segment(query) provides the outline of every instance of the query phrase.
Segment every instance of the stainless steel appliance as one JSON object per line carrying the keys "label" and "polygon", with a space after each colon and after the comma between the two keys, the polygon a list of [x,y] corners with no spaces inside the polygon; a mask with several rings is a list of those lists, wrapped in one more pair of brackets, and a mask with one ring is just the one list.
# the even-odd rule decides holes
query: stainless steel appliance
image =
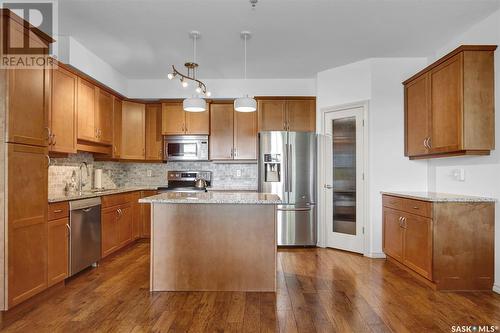
{"label": "stainless steel appliance", "polygon": [[69,230],[70,237],[69,240],[69,261],[70,275],[73,275],[89,266],[96,264],[101,258],[101,198],[90,198],[69,202],[70,213]]}
{"label": "stainless steel appliance", "polygon": [[177,135],[175,136],[164,136],[164,161],[205,161],[209,159],[208,150],[208,135]]}
{"label": "stainless steel appliance", "polygon": [[[167,171],[168,187],[162,187],[158,188],[158,192],[185,192],[189,193],[200,192],[205,192],[207,191],[206,187],[209,187],[211,183],[211,171]],[[199,185],[204,182],[204,187]],[[201,179],[203,182],[200,182]]]}
{"label": "stainless steel appliance", "polygon": [[278,206],[277,227],[277,244],[283,246],[315,246],[317,241],[316,203],[316,182],[317,138],[315,133],[309,132],[284,132],[272,131],[272,132],[259,132],[259,191],[277,194],[283,200],[283,205]]}

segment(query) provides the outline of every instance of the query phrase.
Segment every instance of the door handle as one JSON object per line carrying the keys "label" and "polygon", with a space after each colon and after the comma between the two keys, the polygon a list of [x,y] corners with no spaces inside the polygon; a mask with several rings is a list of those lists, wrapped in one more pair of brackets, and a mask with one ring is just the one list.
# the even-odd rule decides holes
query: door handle
{"label": "door handle", "polygon": [[84,208],[86,209],[82,209],[82,211],[87,212],[91,211],[93,209],[91,208]]}
{"label": "door handle", "polygon": [[54,213],[60,213],[64,210],[60,209],[57,209],[52,212]]}
{"label": "door handle", "polygon": [[293,171],[292,166],[293,162],[292,151],[292,145],[290,144],[288,145],[289,151],[289,164],[288,162],[289,170],[289,175],[288,179],[289,185],[289,192],[293,192],[292,185],[292,179]]}
{"label": "door handle", "polygon": [[69,224],[66,224],[66,226],[68,230],[69,234],[71,234],[71,228]]}
{"label": "door handle", "polygon": [[333,189],[333,185],[325,184],[324,183],[324,188],[327,189]]}
{"label": "door handle", "polygon": [[277,211],[311,211],[311,210],[310,206],[309,208],[297,208],[291,209],[281,208],[277,208]]}

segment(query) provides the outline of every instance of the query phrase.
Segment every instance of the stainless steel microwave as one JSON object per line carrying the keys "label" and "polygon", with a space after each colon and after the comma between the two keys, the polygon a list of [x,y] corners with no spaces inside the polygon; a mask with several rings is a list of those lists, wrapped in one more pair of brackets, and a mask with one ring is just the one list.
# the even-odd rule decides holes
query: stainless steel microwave
{"label": "stainless steel microwave", "polygon": [[209,157],[208,154],[208,135],[177,135],[175,136],[164,136],[164,154],[163,161],[207,161]]}

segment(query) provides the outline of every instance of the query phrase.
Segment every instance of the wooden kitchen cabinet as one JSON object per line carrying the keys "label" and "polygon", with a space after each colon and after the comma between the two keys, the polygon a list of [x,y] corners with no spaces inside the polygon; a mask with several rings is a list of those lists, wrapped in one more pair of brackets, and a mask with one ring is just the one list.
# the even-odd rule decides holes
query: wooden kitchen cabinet
{"label": "wooden kitchen cabinet", "polygon": [[316,117],[316,107],[315,98],[293,98],[289,97],[277,98],[258,98],[258,125],[259,131],[315,131]]}
{"label": "wooden kitchen cabinet", "polygon": [[199,112],[187,112],[183,110],[182,102],[170,102],[166,103],[162,103],[162,135],[181,135],[185,134],[202,135],[208,135],[210,130],[209,121],[209,111]]}
{"label": "wooden kitchen cabinet", "polygon": [[68,230],[69,221],[68,217],[54,220],[48,222],[48,268],[47,266],[48,284],[49,287],[67,278],[69,274],[68,260],[69,254],[69,235]]}
{"label": "wooden kitchen cabinet", "polygon": [[118,231],[118,246],[122,247],[128,244],[134,240],[133,236],[134,230],[134,225],[133,227],[134,220],[134,216],[132,207],[132,203],[129,203],[119,206],[118,210],[118,214],[116,220]]}
{"label": "wooden kitchen cabinet", "polygon": [[121,159],[144,160],[145,158],[145,104],[125,101],[122,104],[122,138]]}
{"label": "wooden kitchen cabinet", "polygon": [[50,114],[49,118],[51,137],[49,149],[51,152],[64,153],[77,153],[77,93],[78,81],[77,76],[60,66],[58,67],[52,71],[52,90]]}
{"label": "wooden kitchen cabinet", "polygon": [[[151,234],[151,204],[139,204],[140,210],[140,218],[141,222],[140,227],[140,238],[150,238]],[[147,197],[152,196],[157,194],[157,191],[153,190],[145,190],[147,191],[142,191],[142,197]]]}
{"label": "wooden kitchen cabinet", "polygon": [[110,208],[106,208],[101,211],[101,253],[103,258],[117,250],[118,250],[119,246],[118,230],[117,217],[119,214],[119,210],[115,206]]}
{"label": "wooden kitchen cabinet", "polygon": [[96,113],[96,95],[95,86],[91,83],[79,77],[78,76],[77,111],[78,116],[77,139],[94,142],[98,141],[95,123]]}
{"label": "wooden kitchen cabinet", "polygon": [[132,229],[132,237],[134,240],[140,238],[142,224],[141,213],[141,205],[138,201],[142,196],[142,192],[140,191],[136,191],[138,192],[133,192],[131,195],[132,217],[133,224]]}
{"label": "wooden kitchen cabinet", "polygon": [[160,161],[163,159],[162,148],[163,141],[162,138],[162,109],[161,104],[147,104],[145,113],[146,121],[146,135],[145,140],[146,150],[146,160],[156,160]]}
{"label": "wooden kitchen cabinet", "polygon": [[494,52],[497,46],[461,46],[404,82],[405,102],[405,155],[412,159],[440,157],[463,155],[488,155],[494,147]]}
{"label": "wooden kitchen cabinet", "polygon": [[8,249],[7,253],[8,257],[8,307],[12,307],[42,291],[47,287],[47,207],[48,185],[48,148],[16,144],[7,144],[7,164],[8,168],[7,181],[7,197],[8,213],[7,217]]}
{"label": "wooden kitchen cabinet", "polygon": [[252,160],[257,159],[257,116],[255,112],[246,113],[234,111],[233,103],[212,103],[210,106],[210,155],[210,160]]}
{"label": "wooden kitchen cabinet", "polygon": [[397,194],[384,194],[382,198],[383,204],[383,249],[388,258],[396,262],[424,278],[431,287],[440,290],[491,290],[493,285],[494,253],[494,202],[482,201],[441,201],[433,202],[404,197]]}
{"label": "wooden kitchen cabinet", "polygon": [[97,92],[97,105],[96,122],[95,120],[97,134],[99,143],[106,144],[112,145],[113,141],[113,116],[114,98],[112,94],[99,88],[96,88]]}
{"label": "wooden kitchen cabinet", "polygon": [[113,103],[113,140],[112,157],[116,159],[121,158],[122,132],[122,101],[115,97]]}

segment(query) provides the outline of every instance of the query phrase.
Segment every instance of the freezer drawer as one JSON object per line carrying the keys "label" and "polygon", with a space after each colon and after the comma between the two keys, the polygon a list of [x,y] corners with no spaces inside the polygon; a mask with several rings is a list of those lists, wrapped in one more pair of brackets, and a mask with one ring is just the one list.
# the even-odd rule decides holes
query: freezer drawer
{"label": "freezer drawer", "polygon": [[287,206],[278,206],[277,211],[277,242],[278,246],[315,246],[317,242],[316,217],[316,207],[312,205],[308,207],[298,207],[291,205]]}

